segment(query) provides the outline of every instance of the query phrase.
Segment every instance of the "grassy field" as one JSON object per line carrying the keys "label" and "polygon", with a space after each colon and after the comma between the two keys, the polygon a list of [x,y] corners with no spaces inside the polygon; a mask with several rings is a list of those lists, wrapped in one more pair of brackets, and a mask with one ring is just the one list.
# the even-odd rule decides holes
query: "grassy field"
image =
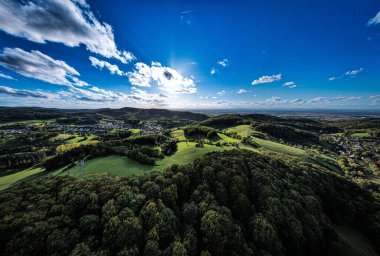
{"label": "grassy field", "polygon": [[[140,175],[153,170],[154,167],[148,165],[144,165],[137,162],[126,157],[113,155],[111,156],[101,157],[86,161],[84,169],[85,175],[88,175],[98,173],[106,173],[117,176]],[[67,170],[59,172],[59,175],[68,175],[69,172],[71,176],[76,177],[80,177],[79,167],[75,166]]]}
{"label": "grassy field", "polygon": [[225,132],[229,133],[233,133],[236,132],[238,136],[239,135],[243,137],[246,137],[250,135],[252,131],[250,125],[240,125],[238,126],[232,127],[225,130]]}
{"label": "grassy field", "polygon": [[[96,136],[93,135],[87,136],[86,140],[85,137],[77,135],[78,134],[72,135],[74,134],[68,134],[62,133],[53,138],[51,138],[51,142],[52,141],[58,142],[57,141],[67,144],[79,143],[80,144],[87,144],[91,142]],[[69,139],[69,138],[73,136],[75,136],[75,138]]]}
{"label": "grassy field", "polygon": [[275,142],[258,138],[254,137],[252,137],[254,141],[262,147],[275,152],[289,155],[294,156],[301,157],[306,155],[306,153],[304,150],[289,146]]}
{"label": "grassy field", "polygon": [[221,133],[218,133],[218,135],[221,139],[218,141],[223,142],[238,143],[240,143],[240,140],[232,138]]}
{"label": "grassy field", "polygon": [[[166,168],[174,164],[187,164],[209,152],[228,150],[232,150],[232,147],[219,147],[211,145],[206,145],[202,148],[197,148],[194,142],[180,142],[178,145],[178,150],[175,154],[156,161],[156,166],[145,165],[137,162],[126,157],[113,155],[113,156],[102,157],[90,160],[85,162],[85,175],[100,173],[106,173],[118,176],[140,175],[147,172],[156,171],[162,171]],[[59,175],[67,175],[70,171],[70,175],[76,177],[80,177],[79,167],[74,167],[64,171],[61,171]]]}
{"label": "grassy field", "polygon": [[352,133],[351,136],[358,137],[371,137],[369,136],[371,135],[366,132],[355,132],[357,133]]}
{"label": "grassy field", "polygon": [[186,138],[184,134],[184,131],[180,129],[179,130],[175,130],[171,132],[171,136],[174,138],[179,140],[182,141],[186,140]]}
{"label": "grassy field", "polygon": [[128,129],[133,133],[131,134],[136,134],[140,132],[142,130],[140,129]]}
{"label": "grassy field", "polygon": [[4,189],[14,184],[31,176],[40,173],[45,169],[42,168],[30,168],[16,173],[0,177],[0,190]]}
{"label": "grassy field", "polygon": [[234,149],[231,147],[218,147],[213,145],[209,145],[205,144],[203,148],[199,148],[194,145],[197,143],[191,142],[182,142],[178,143],[178,151],[173,155],[165,158],[161,160],[157,161],[158,166],[158,170],[162,170],[169,166],[173,164],[187,164],[198,158],[199,158],[209,152],[229,150]]}

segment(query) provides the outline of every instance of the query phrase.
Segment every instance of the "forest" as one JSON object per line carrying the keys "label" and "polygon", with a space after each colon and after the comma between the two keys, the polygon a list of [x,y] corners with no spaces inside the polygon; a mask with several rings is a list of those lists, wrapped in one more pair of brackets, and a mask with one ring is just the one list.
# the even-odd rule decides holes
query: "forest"
{"label": "forest", "polygon": [[368,236],[376,246],[380,244],[380,226],[379,204],[369,192],[329,171],[285,159],[277,159],[243,150],[236,150],[227,152],[211,153],[189,165],[173,165],[162,173],[153,173],[137,177],[117,178],[105,175],[92,176],[82,180],[75,180],[69,177],[59,177],[43,179],[5,192],[0,195],[0,251],[7,255],[283,255],[344,255],[345,245],[340,244],[335,226],[348,226],[359,230]]}

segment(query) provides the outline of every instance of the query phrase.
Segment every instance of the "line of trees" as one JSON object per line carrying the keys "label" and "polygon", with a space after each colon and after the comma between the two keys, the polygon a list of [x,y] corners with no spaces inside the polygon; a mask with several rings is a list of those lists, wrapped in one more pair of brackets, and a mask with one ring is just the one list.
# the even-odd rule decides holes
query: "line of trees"
{"label": "line of trees", "polygon": [[35,152],[27,152],[8,154],[0,156],[0,171],[5,171],[11,169],[15,169],[28,168],[41,163],[45,161],[46,157],[46,154],[42,151],[39,151]]}
{"label": "line of trees", "polygon": [[185,136],[190,136],[201,135],[205,136],[210,139],[214,138],[218,136],[217,131],[216,129],[210,127],[204,126],[188,126],[183,129],[184,131]]}
{"label": "line of trees", "polygon": [[319,139],[316,135],[310,132],[299,130],[294,129],[287,126],[277,124],[265,123],[261,123],[254,126],[254,129],[261,132],[268,134],[268,135],[291,143],[306,144],[317,143]]}

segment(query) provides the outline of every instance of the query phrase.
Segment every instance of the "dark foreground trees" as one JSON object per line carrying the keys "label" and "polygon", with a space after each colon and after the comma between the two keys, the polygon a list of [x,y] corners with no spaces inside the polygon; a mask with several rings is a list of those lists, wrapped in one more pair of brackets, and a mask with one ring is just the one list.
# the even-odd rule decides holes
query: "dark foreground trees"
{"label": "dark foreground trees", "polygon": [[338,251],[334,246],[337,236],[332,225],[345,225],[359,229],[371,239],[374,245],[380,245],[379,212],[378,203],[368,192],[334,174],[300,163],[290,163],[240,150],[206,155],[192,165],[182,166],[174,165],[163,173],[153,173],[138,177],[124,178],[115,178],[108,176],[92,176],[84,180],[76,180],[65,176],[45,179],[0,193],[0,252],[5,255],[279,255],[334,255]]}

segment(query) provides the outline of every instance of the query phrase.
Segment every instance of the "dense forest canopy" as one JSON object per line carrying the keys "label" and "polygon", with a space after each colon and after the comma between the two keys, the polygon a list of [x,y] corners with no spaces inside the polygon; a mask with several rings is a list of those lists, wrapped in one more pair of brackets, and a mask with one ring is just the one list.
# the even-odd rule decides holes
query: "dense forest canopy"
{"label": "dense forest canopy", "polygon": [[0,251],[8,255],[285,255],[334,255],[340,251],[335,225],[349,226],[360,230],[371,238],[374,245],[380,245],[380,223],[379,206],[369,192],[329,171],[316,169],[310,165],[276,159],[241,150],[227,152],[211,153],[190,165],[183,166],[175,165],[163,172],[121,179],[108,176],[92,176],[84,180],[74,180],[65,176],[39,180],[27,185],[5,191],[0,194]]}

